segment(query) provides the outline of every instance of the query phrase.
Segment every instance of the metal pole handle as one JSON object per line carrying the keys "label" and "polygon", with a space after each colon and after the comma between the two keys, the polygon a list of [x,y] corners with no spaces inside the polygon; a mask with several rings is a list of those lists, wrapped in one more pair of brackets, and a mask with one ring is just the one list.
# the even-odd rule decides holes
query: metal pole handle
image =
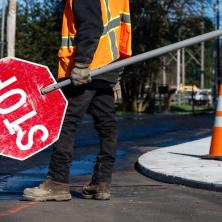
{"label": "metal pole handle", "polygon": [[[111,71],[113,71],[122,67],[123,67],[140,62],[156,57],[163,55],[170,52],[196,44],[202,42],[218,37],[222,35],[222,30],[217,30],[208,33],[191,38],[180,42],[176,43],[157,49],[144,53],[128,58],[118,62],[113,63],[104,67],[92,71],[91,74],[92,77]],[[44,95],[57,89],[59,89],[67,85],[71,84],[71,80],[69,79],[64,81],[57,84],[52,85],[41,90],[41,93]]]}

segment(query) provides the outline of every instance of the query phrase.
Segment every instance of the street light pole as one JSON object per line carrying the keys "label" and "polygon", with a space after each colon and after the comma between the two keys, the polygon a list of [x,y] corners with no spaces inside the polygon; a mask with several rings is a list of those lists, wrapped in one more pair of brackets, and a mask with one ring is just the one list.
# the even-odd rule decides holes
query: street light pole
{"label": "street light pole", "polygon": [[15,57],[15,47],[16,29],[16,0],[9,0],[8,12],[7,23],[7,55],[10,57]]}
{"label": "street light pole", "polygon": [[[220,37],[218,37],[217,40],[217,79],[219,83],[220,83],[222,79],[221,76],[221,67],[220,56],[221,58],[220,51],[221,51],[220,48]],[[216,15],[217,13],[216,18],[217,23],[216,27],[217,25],[217,30],[220,29],[220,1],[218,0],[216,2]]]}
{"label": "street light pole", "polygon": [[[205,86],[205,72],[204,74],[205,70],[205,42],[201,42],[201,85],[200,83],[202,90]],[[202,19],[201,24],[201,34],[204,34],[205,30],[204,12],[204,0],[202,0],[201,3],[201,15]]]}

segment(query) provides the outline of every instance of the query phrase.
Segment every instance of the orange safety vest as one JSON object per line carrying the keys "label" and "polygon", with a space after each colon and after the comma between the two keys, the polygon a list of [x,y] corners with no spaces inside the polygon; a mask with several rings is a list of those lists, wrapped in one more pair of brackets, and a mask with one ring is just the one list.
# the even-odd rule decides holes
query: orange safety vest
{"label": "orange safety vest", "polygon": [[[104,66],[113,62],[113,61],[131,56],[132,53],[131,48],[131,26],[129,6],[129,0],[100,0],[101,4],[102,18],[104,27],[102,36],[100,38],[99,43],[94,55],[91,64],[89,65],[90,71]],[[61,46],[58,53],[59,60],[58,71],[58,78],[68,77],[70,76],[70,72],[73,67],[74,60],[76,48],[76,39],[78,36],[78,31],[76,27],[73,13],[72,9],[74,0],[67,0],[63,17],[62,34]]]}

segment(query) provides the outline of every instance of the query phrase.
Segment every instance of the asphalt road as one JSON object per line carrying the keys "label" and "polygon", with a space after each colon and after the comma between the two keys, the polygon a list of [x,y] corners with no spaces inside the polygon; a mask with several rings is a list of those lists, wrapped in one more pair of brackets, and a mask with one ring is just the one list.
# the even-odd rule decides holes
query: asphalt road
{"label": "asphalt road", "polygon": [[222,213],[221,209],[222,199],[222,193],[213,192],[158,182],[145,177],[135,170],[135,164],[139,156],[147,151],[198,139],[210,135],[213,122],[213,116],[209,115],[190,116],[186,115],[129,115],[124,117],[118,116],[119,128],[118,158],[113,176],[112,191],[112,199],[108,201],[83,200],[80,195],[82,185],[89,181],[95,159],[95,155],[98,151],[98,139],[94,130],[92,122],[90,118],[85,118],[78,131],[75,152],[76,153],[71,172],[71,188],[73,197],[72,201],[66,202],[53,202],[37,203],[20,201],[21,193],[24,187],[37,185],[44,179],[47,172],[47,166],[51,148],[23,162],[13,160],[3,157],[0,158],[0,222],[22,222],[26,221],[39,222],[67,222],[71,221],[86,222],[90,221],[109,222],[124,222],[147,221],[152,222],[197,221],[222,221]]}

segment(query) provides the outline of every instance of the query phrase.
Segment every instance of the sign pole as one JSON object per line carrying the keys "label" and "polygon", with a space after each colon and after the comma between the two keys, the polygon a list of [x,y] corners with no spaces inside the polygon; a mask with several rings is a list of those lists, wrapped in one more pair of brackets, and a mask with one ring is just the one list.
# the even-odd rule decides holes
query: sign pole
{"label": "sign pole", "polygon": [[[116,70],[122,67],[128,66],[134,64],[153,58],[157,57],[176,50],[194,45],[198,43],[212,39],[222,35],[222,30],[216,30],[218,31],[213,31],[205,34],[194,37],[180,42],[176,43],[157,49],[144,53],[125,59],[118,62],[113,63],[102,68],[94,70],[91,72],[91,76],[93,77],[107,72]],[[67,80],[61,82],[42,89],[41,92],[44,95],[57,89],[59,89],[67,85],[71,84],[71,80],[67,78]]]}

